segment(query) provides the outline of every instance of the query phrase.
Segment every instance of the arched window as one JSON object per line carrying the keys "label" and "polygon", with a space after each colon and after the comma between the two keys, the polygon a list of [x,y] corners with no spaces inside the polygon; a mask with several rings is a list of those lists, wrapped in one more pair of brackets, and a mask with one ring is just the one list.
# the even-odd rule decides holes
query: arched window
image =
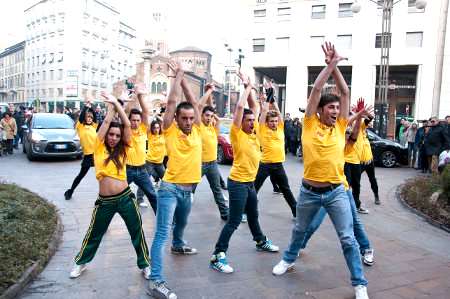
{"label": "arched window", "polygon": [[161,93],[161,82],[158,82],[157,85],[157,93]]}
{"label": "arched window", "polygon": [[154,93],[152,94],[156,93],[156,86],[155,82],[153,82],[151,88],[151,93]]}
{"label": "arched window", "polygon": [[162,86],[162,91],[165,92],[167,91],[167,84],[165,81]]}

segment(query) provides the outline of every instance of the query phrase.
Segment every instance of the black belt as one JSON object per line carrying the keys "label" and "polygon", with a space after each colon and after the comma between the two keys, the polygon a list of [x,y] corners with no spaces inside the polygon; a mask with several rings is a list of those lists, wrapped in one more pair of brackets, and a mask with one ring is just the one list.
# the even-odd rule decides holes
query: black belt
{"label": "black belt", "polygon": [[302,181],[302,186],[306,189],[312,192],[318,193],[322,194],[327,192],[332,191],[340,186],[342,184],[332,184],[328,186],[322,187],[316,187],[309,184],[304,181]]}
{"label": "black belt", "polygon": [[145,165],[145,164],[138,166],[128,165],[127,163],[126,168],[129,169],[140,169],[144,167]]}

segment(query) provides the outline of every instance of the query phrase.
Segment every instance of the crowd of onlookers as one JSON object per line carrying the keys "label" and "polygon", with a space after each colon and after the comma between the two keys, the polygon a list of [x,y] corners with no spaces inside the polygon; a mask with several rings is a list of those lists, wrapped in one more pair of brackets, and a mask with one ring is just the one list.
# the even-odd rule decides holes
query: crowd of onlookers
{"label": "crowd of onlookers", "polygon": [[408,156],[409,166],[420,170],[424,173],[428,173],[442,171],[446,164],[450,164],[450,116],[446,116],[445,120],[440,120],[436,117],[432,117],[427,120],[423,120],[418,123],[416,122],[410,122],[405,119],[401,119],[397,137],[400,144],[408,147]]}
{"label": "crowd of onlookers", "polygon": [[[23,126],[27,124],[35,110],[34,107],[26,107],[22,105],[16,107],[12,104],[9,104],[5,111],[0,111],[0,156],[5,155],[13,155],[14,149],[18,149],[20,144],[22,143],[23,133]],[[79,110],[67,107],[62,110],[57,110],[58,113],[63,113],[69,116],[75,121],[78,119],[79,114]],[[102,122],[105,113],[98,104],[95,109],[96,119]]]}

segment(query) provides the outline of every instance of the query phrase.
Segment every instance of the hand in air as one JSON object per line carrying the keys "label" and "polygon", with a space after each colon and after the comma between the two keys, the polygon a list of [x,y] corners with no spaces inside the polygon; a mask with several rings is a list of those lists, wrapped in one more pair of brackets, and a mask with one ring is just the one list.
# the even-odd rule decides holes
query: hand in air
{"label": "hand in air", "polygon": [[337,64],[339,62],[343,60],[348,60],[348,59],[339,55],[336,50],[333,44],[329,42],[324,42],[326,43],[321,46],[325,56],[325,63],[328,64],[332,63],[332,62]]}

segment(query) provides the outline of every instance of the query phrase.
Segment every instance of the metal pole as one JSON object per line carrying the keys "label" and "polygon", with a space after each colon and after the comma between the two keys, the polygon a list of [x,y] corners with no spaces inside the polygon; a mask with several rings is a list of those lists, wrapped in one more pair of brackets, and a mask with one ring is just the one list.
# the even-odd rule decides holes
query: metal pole
{"label": "metal pole", "polygon": [[229,54],[229,63],[228,80],[228,105],[227,110],[230,117],[231,117],[231,72],[232,54],[232,49],[230,48],[228,48]]}
{"label": "metal pole", "polygon": [[379,71],[378,94],[378,121],[377,130],[379,135],[385,137],[387,132],[388,110],[388,93],[389,71],[389,53],[391,41],[391,20],[393,4],[393,0],[384,0],[383,5],[382,26],[381,41],[381,45],[380,49],[381,55]]}

